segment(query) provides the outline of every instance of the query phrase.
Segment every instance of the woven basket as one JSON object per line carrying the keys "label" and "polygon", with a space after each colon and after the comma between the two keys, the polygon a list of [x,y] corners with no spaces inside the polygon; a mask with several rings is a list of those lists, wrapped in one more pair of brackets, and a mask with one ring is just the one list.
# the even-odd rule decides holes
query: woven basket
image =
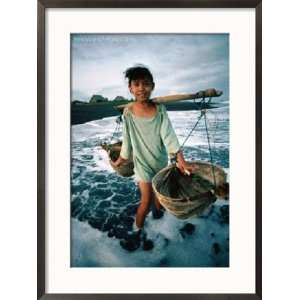
{"label": "woven basket", "polygon": [[[134,173],[133,168],[134,170],[134,166],[132,158],[132,156],[129,160],[121,164],[120,166],[116,167],[110,163],[110,164],[115,171],[121,176],[125,177],[129,177],[133,175]],[[111,161],[116,161],[119,157],[122,145],[122,141],[112,144],[101,144],[101,146],[108,154]]]}
{"label": "woven basket", "polygon": [[228,185],[226,182],[226,174],[220,166],[213,165],[216,183],[216,188],[214,185],[213,173],[211,164],[203,161],[190,161],[189,163],[195,166],[195,171],[189,176],[181,174],[174,164],[170,165],[158,172],[152,180],[153,189],[158,200],[165,209],[178,218],[182,219],[186,219],[200,214],[214,202],[216,201],[217,197],[222,196],[220,197],[228,196]]}

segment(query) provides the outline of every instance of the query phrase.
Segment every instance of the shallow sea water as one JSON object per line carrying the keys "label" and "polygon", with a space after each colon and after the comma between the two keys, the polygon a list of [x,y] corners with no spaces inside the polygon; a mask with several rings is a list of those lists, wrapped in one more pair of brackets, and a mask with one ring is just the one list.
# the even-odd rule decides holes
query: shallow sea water
{"label": "shallow sea water", "polygon": [[[72,194],[71,201],[71,267],[224,267],[229,266],[229,202],[221,199],[216,201],[204,215],[185,220],[180,220],[166,212],[160,220],[154,220],[151,211],[146,220],[145,226],[147,237],[155,243],[153,249],[146,251],[140,247],[136,251],[130,252],[120,246],[120,242],[132,228],[135,214],[139,201],[140,194],[134,177],[124,178],[117,175],[110,166],[106,152],[98,146],[102,143],[109,140],[116,126],[116,117],[112,117],[72,126],[72,169],[71,188]],[[229,108],[225,106],[208,112],[208,122],[212,144],[214,163],[222,166],[229,175]],[[184,153],[186,160],[202,160],[209,161],[210,158],[203,119],[193,134],[185,144]],[[167,112],[181,144],[197,120],[199,112],[195,111],[173,111]],[[120,132],[116,138],[122,137]],[[187,228],[193,228],[190,232]]]}

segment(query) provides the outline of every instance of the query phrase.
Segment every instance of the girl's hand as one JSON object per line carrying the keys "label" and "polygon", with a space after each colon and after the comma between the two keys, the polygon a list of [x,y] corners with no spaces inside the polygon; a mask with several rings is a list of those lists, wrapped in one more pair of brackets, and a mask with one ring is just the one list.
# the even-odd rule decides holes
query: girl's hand
{"label": "girl's hand", "polygon": [[111,160],[109,161],[112,166],[117,167],[121,164],[120,163],[119,164],[117,159],[117,161],[113,161]]}
{"label": "girl's hand", "polygon": [[186,162],[183,156],[183,155],[182,151],[178,151],[176,156],[177,160],[177,161],[176,165],[184,175],[190,175],[193,171],[197,170],[195,169],[197,168],[190,163]]}
{"label": "girl's hand", "polygon": [[187,162],[181,163],[178,162],[176,165],[180,170],[182,174],[190,176],[189,175],[192,173],[196,170],[196,167],[193,165]]}
{"label": "girl's hand", "polygon": [[127,159],[123,159],[120,155],[117,160],[114,161],[110,160],[110,163],[115,167],[119,167],[119,166],[127,161]]}

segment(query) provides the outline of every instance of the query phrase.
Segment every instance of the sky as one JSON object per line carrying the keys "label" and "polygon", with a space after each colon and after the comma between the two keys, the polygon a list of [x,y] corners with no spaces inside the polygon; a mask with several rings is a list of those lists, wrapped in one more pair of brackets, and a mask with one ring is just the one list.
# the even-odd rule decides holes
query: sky
{"label": "sky", "polygon": [[136,64],[142,64],[149,68],[153,75],[156,86],[151,97],[183,93],[192,93],[209,88],[215,88],[224,92],[220,100],[227,101],[229,91],[229,34],[223,34],[71,34],[71,68],[72,100],[88,101],[95,94],[99,94],[112,100],[118,95],[130,99],[131,95],[128,90],[128,85],[124,77],[124,71]]}

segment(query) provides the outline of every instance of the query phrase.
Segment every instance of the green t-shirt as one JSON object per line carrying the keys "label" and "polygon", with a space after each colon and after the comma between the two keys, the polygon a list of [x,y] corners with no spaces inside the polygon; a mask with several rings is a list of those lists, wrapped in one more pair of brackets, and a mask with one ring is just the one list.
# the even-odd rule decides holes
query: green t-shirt
{"label": "green t-shirt", "polygon": [[123,114],[123,141],[120,156],[125,159],[128,159],[132,154],[134,165],[134,171],[138,181],[151,182],[152,179],[158,171],[167,166],[168,162],[168,155],[174,154],[179,151],[180,145],[167,113],[165,106],[161,104],[157,104],[157,111],[155,116],[149,118],[136,116],[130,111],[129,107],[125,107]]}

